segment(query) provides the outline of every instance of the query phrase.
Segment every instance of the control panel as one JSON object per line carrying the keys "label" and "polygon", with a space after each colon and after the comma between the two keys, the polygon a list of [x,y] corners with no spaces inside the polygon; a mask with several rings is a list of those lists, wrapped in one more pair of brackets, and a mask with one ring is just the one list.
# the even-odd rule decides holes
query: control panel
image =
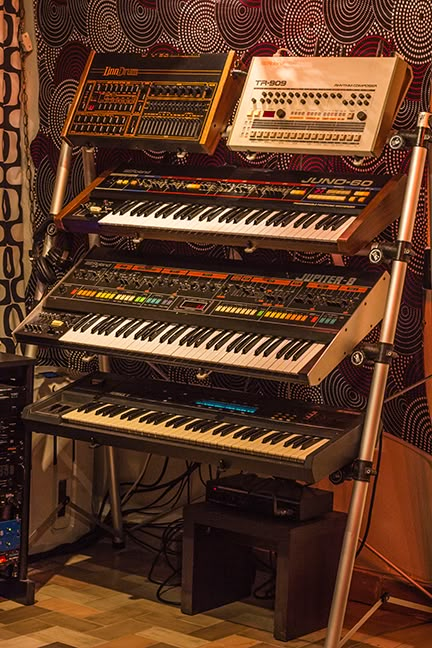
{"label": "control panel", "polygon": [[238,74],[235,68],[236,58],[235,52],[187,56],[142,57],[130,54],[98,54],[92,51],[88,60],[62,134],[65,139],[77,145],[124,146],[131,148],[147,148],[155,150],[179,150],[213,153],[242,89],[244,75]]}
{"label": "control panel", "polygon": [[376,156],[381,153],[394,120],[412,79],[412,70],[399,55],[387,58],[379,57],[358,58],[310,57],[299,58],[278,56],[253,58],[228,141],[229,149],[247,151],[302,152],[311,154]]}
{"label": "control panel", "polygon": [[232,328],[244,326],[260,330],[263,326],[280,334],[284,330],[294,329],[315,337],[322,335],[330,338],[343,327],[377,284],[385,283],[386,272],[380,279],[363,274],[353,273],[342,268],[330,273],[327,267],[316,266],[311,272],[310,266],[295,264],[286,272],[270,276],[243,268],[237,270],[232,264],[220,264],[218,269],[193,267],[184,265],[174,266],[153,265],[106,258],[111,255],[105,251],[93,250],[89,258],[82,259],[45,299],[45,311],[32,313],[15,332],[19,340],[21,334],[59,339],[80,317],[83,312],[118,313],[131,318],[148,318],[173,321],[186,317],[189,324],[197,323]]}

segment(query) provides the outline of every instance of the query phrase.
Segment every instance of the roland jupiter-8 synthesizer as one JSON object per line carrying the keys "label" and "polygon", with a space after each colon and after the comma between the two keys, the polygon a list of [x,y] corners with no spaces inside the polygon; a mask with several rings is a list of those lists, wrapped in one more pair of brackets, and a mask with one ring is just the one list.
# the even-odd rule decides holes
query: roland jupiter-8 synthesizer
{"label": "roland jupiter-8 synthesizer", "polygon": [[129,54],[103,54],[91,52],[62,133],[63,138],[76,145],[121,146],[131,148],[146,148],[160,150],[182,150],[212,154],[229,119],[236,101],[239,97],[245,76],[235,71],[236,55],[232,51],[228,53],[147,57]]}
{"label": "roland jupiter-8 synthesizer", "polygon": [[298,58],[277,56],[253,58],[233,125],[229,136],[228,145],[233,150],[288,152],[301,152],[314,154],[367,156],[380,154],[388,136],[395,117],[412,79],[412,70],[399,55],[393,57],[343,58],[309,57]]}

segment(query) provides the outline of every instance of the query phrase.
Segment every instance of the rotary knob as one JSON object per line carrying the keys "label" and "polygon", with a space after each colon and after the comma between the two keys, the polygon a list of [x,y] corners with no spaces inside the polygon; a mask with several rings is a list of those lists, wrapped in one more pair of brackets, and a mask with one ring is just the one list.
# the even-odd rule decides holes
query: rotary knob
{"label": "rotary knob", "polygon": [[286,115],[286,111],[280,108],[276,112],[277,117],[282,118],[284,118]]}

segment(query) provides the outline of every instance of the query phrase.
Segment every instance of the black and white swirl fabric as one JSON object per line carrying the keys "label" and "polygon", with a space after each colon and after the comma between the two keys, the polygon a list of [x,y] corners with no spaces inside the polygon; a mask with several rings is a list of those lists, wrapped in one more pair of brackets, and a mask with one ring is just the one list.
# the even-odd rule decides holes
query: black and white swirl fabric
{"label": "black and white swirl fabric", "polygon": [[71,35],[74,26],[70,15],[68,6],[64,0],[44,0],[41,2],[37,3],[37,21],[38,27],[41,32],[44,39],[51,47],[61,47],[67,43]]}
{"label": "black and white swirl fabric", "polygon": [[432,56],[432,32],[431,28],[432,20],[432,3],[428,0],[394,0],[393,20],[392,24],[396,49],[409,63],[418,65],[431,62]]}
{"label": "black and white swirl fabric", "polygon": [[181,9],[179,23],[179,38],[185,52],[192,53],[220,52],[227,51],[228,47],[224,40],[222,35],[219,30],[215,18],[215,0],[189,0]]}
{"label": "black and white swirl fabric", "polygon": [[382,26],[385,30],[392,31],[392,20],[394,5],[394,0],[372,0],[372,6],[375,19],[381,27]]}
{"label": "black and white swirl fabric", "polygon": [[155,7],[155,2],[139,0],[117,0],[117,10],[121,26],[128,40],[134,45],[141,48],[145,48],[151,46],[159,39],[162,29],[162,25]]}
{"label": "black and white swirl fabric", "polygon": [[71,79],[68,79],[59,84],[55,89],[51,98],[48,113],[48,125],[50,133],[57,147],[60,148],[62,142],[61,135],[70,107],[75,95],[78,84],[79,83]]}
{"label": "black and white swirl fabric", "polygon": [[156,0],[156,5],[160,20],[166,33],[175,40],[179,40],[179,25],[181,12],[183,8],[187,3],[187,0]]}
{"label": "black and white swirl fabric", "polygon": [[370,0],[336,0],[323,0],[323,9],[326,23],[330,32],[338,42],[346,44],[354,43],[362,38],[368,31],[373,23],[374,17]]}
{"label": "black and white swirl fabric", "polygon": [[283,21],[283,35],[284,43],[288,50],[295,56],[330,55],[334,46],[334,40],[328,31],[324,16],[321,0],[305,0],[300,3],[295,0],[288,0]]}
{"label": "black and white swirl fabric", "polygon": [[283,26],[288,4],[289,4],[288,0],[261,0],[261,9],[264,21],[270,33],[279,38],[282,39],[284,34]]}
{"label": "black and white swirl fabric", "polygon": [[260,10],[258,6],[249,6],[240,0],[216,0],[215,11],[215,16],[217,25],[227,44],[232,48],[238,50],[244,50],[254,45],[260,38],[264,32],[265,26]]}
{"label": "black and white swirl fabric", "polygon": [[87,36],[87,18],[89,3],[90,0],[67,0],[68,7],[70,16],[74,27],[81,36]]}
{"label": "black and white swirl fabric", "polygon": [[92,48],[99,52],[126,52],[128,48],[128,41],[125,34],[122,29],[119,17],[117,13],[117,7],[116,0],[90,0],[87,16],[87,30]]}

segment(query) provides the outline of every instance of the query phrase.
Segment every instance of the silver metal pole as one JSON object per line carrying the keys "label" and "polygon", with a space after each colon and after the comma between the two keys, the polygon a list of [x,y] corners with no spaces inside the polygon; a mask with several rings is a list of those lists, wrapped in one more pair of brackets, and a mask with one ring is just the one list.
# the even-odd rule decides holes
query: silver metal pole
{"label": "silver metal pole", "polygon": [[61,146],[54,187],[50,210],[50,215],[56,215],[61,211],[66,190],[71,165],[72,153],[72,146],[67,141],[63,140]]}
{"label": "silver metal pole", "polygon": [[[111,509],[111,522],[114,536],[113,539],[113,545],[118,548],[122,548],[125,544],[124,539],[123,521],[122,519],[119,483],[117,471],[117,458],[115,449],[111,446],[105,446],[105,453],[108,476],[108,486]],[[83,147],[82,152],[84,176],[85,185],[87,186],[96,178],[96,171],[94,151],[94,147]],[[109,358],[106,356],[98,356],[99,366],[102,371],[109,372],[110,368]],[[96,246],[100,246],[100,239],[98,235],[90,234],[88,237],[90,247]]]}
{"label": "silver metal pole", "polygon": [[338,648],[345,615],[361,524],[365,506],[369,481],[372,471],[372,463],[379,432],[380,422],[389,367],[406,273],[407,261],[403,247],[411,242],[427,152],[424,142],[424,137],[429,125],[430,113],[420,113],[418,121],[419,132],[417,145],[413,148],[398,233],[397,257],[392,266],[389,290],[381,331],[379,343],[380,356],[375,364],[358,461],[359,473],[355,479],[335,587],[329,619],[325,648]]}

